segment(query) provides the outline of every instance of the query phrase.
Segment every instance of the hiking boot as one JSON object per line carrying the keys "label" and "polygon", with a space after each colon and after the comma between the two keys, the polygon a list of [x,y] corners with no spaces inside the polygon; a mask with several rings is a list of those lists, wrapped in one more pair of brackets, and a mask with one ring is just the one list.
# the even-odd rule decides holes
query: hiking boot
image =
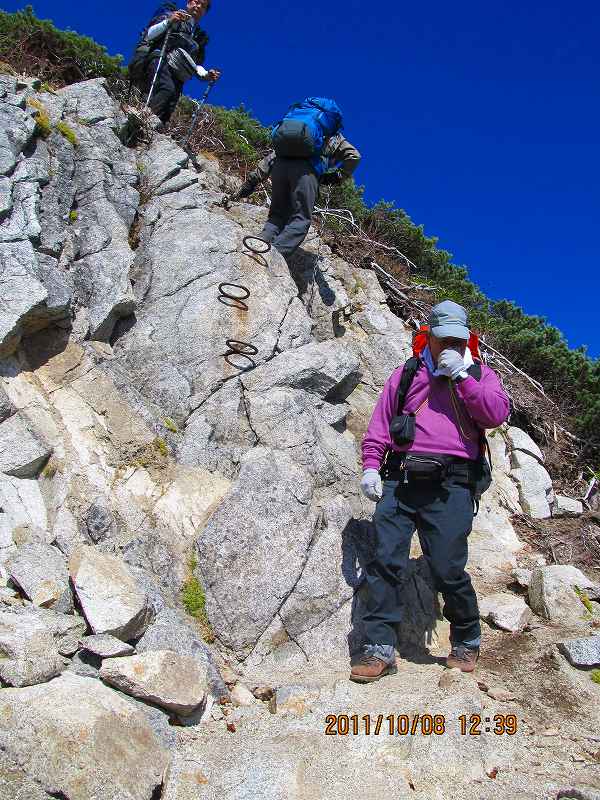
{"label": "hiking boot", "polygon": [[376,681],[385,676],[397,673],[397,668],[395,663],[391,664],[375,656],[363,653],[352,666],[350,680],[359,683],[368,683]]}
{"label": "hiking boot", "polygon": [[480,652],[479,648],[472,649],[462,645],[452,646],[451,654],[447,657],[447,668],[457,668],[464,672],[473,672],[475,668]]}

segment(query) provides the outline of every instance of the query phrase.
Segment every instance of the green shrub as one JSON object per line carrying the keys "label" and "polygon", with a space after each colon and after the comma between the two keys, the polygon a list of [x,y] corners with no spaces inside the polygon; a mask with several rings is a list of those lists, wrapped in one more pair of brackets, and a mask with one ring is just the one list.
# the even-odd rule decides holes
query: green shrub
{"label": "green shrub", "polygon": [[75,223],[78,219],[78,213],[76,210],[72,210],[69,214],[69,221],[71,224]]}
{"label": "green shrub", "polygon": [[52,127],[48,113],[44,105],[39,101],[33,98],[29,98],[26,104],[34,110],[34,117],[36,125],[35,133],[38,136],[45,139],[49,137],[52,132]]}
{"label": "green shrub", "polygon": [[203,638],[208,642],[214,641],[215,637],[209,622],[206,610],[206,598],[204,590],[198,579],[195,577],[194,572],[198,563],[195,557],[191,557],[188,566],[190,572],[190,576],[183,585],[182,592],[182,602],[187,613],[199,622],[203,632]]}
{"label": "green shrub", "polygon": [[78,137],[73,129],[64,121],[59,121],[56,126],[57,129],[61,134],[74,148],[78,147],[79,143]]}
{"label": "green shrub", "polygon": [[178,433],[178,429],[175,423],[172,419],[168,418],[165,418],[163,422],[165,427],[168,430],[173,433]]}
{"label": "green shrub", "polygon": [[24,10],[11,13],[0,11],[0,61],[5,62],[18,72],[36,76],[44,80],[63,85],[96,77],[104,77],[113,83],[123,81],[126,71],[121,67],[122,56],[110,56],[105,48],[90,38],[69,30],[63,31],[56,28],[51,21],[38,19],[29,4]]}
{"label": "green shrub", "polygon": [[600,684],[600,669],[593,669],[591,673],[591,677],[594,682],[598,684]]}

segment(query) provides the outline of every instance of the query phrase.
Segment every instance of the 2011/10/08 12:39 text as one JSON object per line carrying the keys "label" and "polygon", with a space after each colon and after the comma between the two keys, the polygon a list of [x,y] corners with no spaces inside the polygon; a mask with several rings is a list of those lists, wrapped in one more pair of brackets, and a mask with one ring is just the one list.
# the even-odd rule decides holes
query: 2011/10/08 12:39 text
{"label": "2011/10/08 12:39 text", "polygon": [[[325,734],[330,736],[363,735],[422,735],[426,736],[443,735],[448,732],[450,724],[442,714],[416,714],[412,715],[400,714],[380,715],[376,717],[369,715],[360,716],[356,714],[350,715],[328,715],[325,719]],[[483,717],[477,714],[459,716],[457,721],[460,734],[466,736],[478,736],[484,733],[492,733],[498,736],[505,735],[516,735],[518,728],[517,716],[513,714],[497,714],[492,717]]]}

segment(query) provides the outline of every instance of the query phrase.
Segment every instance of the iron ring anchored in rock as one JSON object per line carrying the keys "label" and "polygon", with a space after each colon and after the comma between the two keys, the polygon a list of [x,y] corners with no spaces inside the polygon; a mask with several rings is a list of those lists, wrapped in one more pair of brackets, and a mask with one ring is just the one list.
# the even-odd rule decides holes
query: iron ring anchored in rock
{"label": "iron ring anchored in rock", "polygon": [[[226,344],[228,349],[223,355],[226,362],[234,368],[243,371],[254,369],[257,365],[252,356],[258,355],[258,349],[250,343],[234,339],[227,339]],[[224,282],[219,285],[219,301],[225,305],[247,312],[249,308],[245,301],[249,299],[251,293],[248,288],[240,284]],[[271,244],[254,236],[248,236],[243,239],[244,246],[254,254],[260,257],[271,250]],[[248,366],[243,366],[231,360],[233,356],[241,357],[248,362]],[[256,247],[255,242],[259,242],[260,246]]]}
{"label": "iron ring anchored in rock", "polygon": [[[243,244],[245,248],[250,251],[249,256],[262,266],[266,268],[269,266],[267,261],[263,256],[271,250],[271,244],[268,242],[256,236],[246,236],[243,240]],[[258,246],[254,243],[259,243]]]}
{"label": "iron ring anchored in rock", "polygon": [[[228,349],[223,355],[227,363],[231,366],[242,371],[246,371],[257,367],[256,363],[252,357],[258,354],[258,350],[254,345],[240,340],[232,339],[227,339],[226,344]],[[246,287],[242,285],[228,282],[223,282],[218,287],[219,295],[218,300],[223,304],[244,311],[248,311],[249,307],[245,301],[250,297],[250,290]],[[238,356],[244,358],[249,362],[247,366],[243,366],[232,361],[231,356]],[[235,294],[231,290],[236,290]]]}
{"label": "iron ring anchored in rock", "polygon": [[[243,310],[248,312],[249,308],[245,301],[250,297],[250,290],[246,287],[239,284],[225,282],[220,284],[218,288],[219,292],[219,301],[225,305]],[[231,289],[239,290],[241,294],[231,294]]]}

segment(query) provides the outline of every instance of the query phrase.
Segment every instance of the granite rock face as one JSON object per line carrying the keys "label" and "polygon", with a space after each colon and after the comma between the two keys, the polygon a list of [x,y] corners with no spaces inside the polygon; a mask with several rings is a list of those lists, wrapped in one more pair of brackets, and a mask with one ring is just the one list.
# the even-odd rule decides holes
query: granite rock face
{"label": "granite rock face", "polygon": [[[591,619],[574,587],[594,601],[600,593],[581,573],[515,573],[520,545],[512,515],[548,516],[569,505],[554,493],[541,448],[521,429],[504,426],[488,434],[495,468],[493,485],[484,496],[469,539],[470,569],[489,629],[490,656],[518,640],[521,686],[491,684],[485,699],[473,678],[439,675],[450,637],[425,559],[415,537],[401,593],[401,675],[371,687],[368,695],[347,680],[348,660],[364,643],[363,618],[369,607],[363,572],[376,547],[372,504],[359,494],[361,440],[384,383],[411,353],[413,327],[391,311],[370,259],[355,267],[331,250],[314,226],[302,247],[287,263],[274,249],[260,257],[243,240],[261,229],[267,210],[248,203],[223,204],[223,193],[240,185],[206,152],[192,157],[171,138],[148,124],[148,139],[129,149],[118,137],[126,116],[101,79],[46,92],[39,80],[0,75],[0,681],[0,739],[0,792],[12,800],[100,800],[195,799],[203,795],[231,800],[346,796],[349,788],[367,800],[418,795],[447,800],[469,791],[486,800],[502,796],[538,800],[581,763],[568,735],[541,756],[517,737],[461,737],[458,717],[514,709],[520,718],[533,718],[552,689],[570,706],[560,727],[578,736],[599,730],[593,683],[555,652],[531,655],[529,647],[547,621],[577,629],[560,635],[574,661],[590,662],[592,641],[570,641]],[[322,720],[351,707],[371,714],[433,711],[449,720],[445,736],[344,737],[324,737]],[[529,591],[536,624],[521,597],[508,594],[511,571]],[[40,110],[47,114],[51,130],[44,140],[35,127]],[[234,285],[247,297],[240,304],[225,295]],[[518,706],[521,687],[532,707]],[[173,714],[185,728],[168,725]]]}

